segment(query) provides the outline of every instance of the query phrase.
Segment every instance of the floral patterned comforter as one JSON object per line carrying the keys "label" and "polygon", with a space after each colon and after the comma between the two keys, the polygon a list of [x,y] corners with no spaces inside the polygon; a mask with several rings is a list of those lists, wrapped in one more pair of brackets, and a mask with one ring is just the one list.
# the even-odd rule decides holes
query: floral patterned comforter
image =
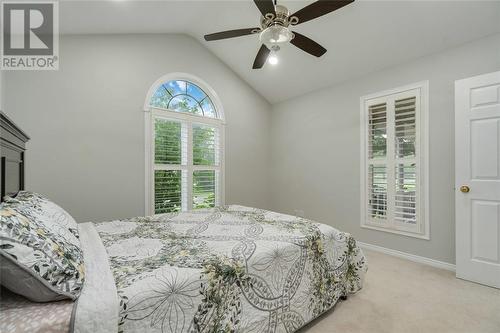
{"label": "floral patterned comforter", "polygon": [[304,219],[253,208],[232,205],[206,210],[168,214],[97,223],[85,223],[78,226],[84,255],[87,278],[78,302],[66,303],[64,315],[59,312],[57,320],[42,323],[31,315],[34,304],[39,313],[53,313],[52,303],[15,302],[0,295],[1,310],[16,309],[9,318],[9,311],[0,311],[0,319],[6,332],[30,331],[67,332],[67,326],[74,333],[107,333],[115,330],[123,333],[148,332],[201,332],[205,333],[222,332],[293,332],[334,306],[340,298],[361,289],[367,268],[364,256],[352,237],[329,226]]}
{"label": "floral patterned comforter", "polygon": [[119,332],[293,332],[335,305],[339,298],[361,290],[367,266],[364,256],[352,237],[331,227],[301,218],[243,206],[226,206],[208,210],[159,215],[151,217],[96,223],[95,227],[106,249],[119,298]]}

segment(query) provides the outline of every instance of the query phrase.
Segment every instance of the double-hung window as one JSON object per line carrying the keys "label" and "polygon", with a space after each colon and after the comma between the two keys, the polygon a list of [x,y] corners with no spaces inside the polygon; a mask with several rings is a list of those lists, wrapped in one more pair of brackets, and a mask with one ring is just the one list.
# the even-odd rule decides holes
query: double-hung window
{"label": "double-hung window", "polygon": [[428,83],[424,82],[368,96],[361,98],[361,129],[362,145],[361,194],[361,226],[420,238],[429,239],[429,231],[427,183],[427,109]]}
{"label": "double-hung window", "polygon": [[222,175],[223,169],[223,143],[224,127],[210,98],[200,87],[189,81],[177,80],[163,83],[151,98],[151,114],[149,118],[150,140],[148,157],[149,171],[147,178],[149,185],[146,195],[149,213],[159,214],[193,209],[214,207],[223,203]]}

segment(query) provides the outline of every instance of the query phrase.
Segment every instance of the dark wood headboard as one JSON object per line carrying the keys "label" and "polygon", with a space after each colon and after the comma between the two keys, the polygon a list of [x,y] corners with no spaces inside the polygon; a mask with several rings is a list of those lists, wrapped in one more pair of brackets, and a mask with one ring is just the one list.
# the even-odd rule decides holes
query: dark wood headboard
{"label": "dark wood headboard", "polygon": [[3,201],[4,196],[14,194],[24,189],[25,176],[25,159],[26,143],[30,138],[10,119],[0,110],[0,145],[1,149],[0,178],[0,188],[1,192],[0,201]]}

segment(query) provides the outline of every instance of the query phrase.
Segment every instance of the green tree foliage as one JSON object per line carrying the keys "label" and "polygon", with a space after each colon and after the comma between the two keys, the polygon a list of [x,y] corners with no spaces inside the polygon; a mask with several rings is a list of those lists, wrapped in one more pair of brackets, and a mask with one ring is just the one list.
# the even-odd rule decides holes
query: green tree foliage
{"label": "green tree foliage", "polygon": [[215,171],[211,170],[205,170],[201,171],[195,171],[193,177],[193,208],[207,208],[215,206]]}
{"label": "green tree foliage", "polygon": [[[182,160],[182,149],[181,145],[182,127],[179,122],[157,119],[155,122],[155,164],[181,164]],[[161,213],[181,211],[182,193],[182,174],[180,170],[155,170],[155,213]],[[215,165],[215,140],[216,130],[210,127],[199,125],[193,125],[193,165]],[[206,208],[215,206],[215,171],[209,170],[204,170],[200,171],[195,171],[193,175],[193,208]]]}
{"label": "green tree foliage", "polygon": [[[216,130],[210,127],[199,125],[193,125],[193,165],[215,165],[215,140]],[[195,171],[193,178],[193,208],[207,208],[215,206],[215,171],[210,171]]]}
{"label": "green tree foliage", "polygon": [[192,98],[186,95],[186,96],[179,97],[175,97],[171,104],[170,108],[175,110],[177,111],[190,113],[197,114],[202,114],[201,108],[200,107],[197,101],[196,101]]}
{"label": "green tree foliage", "polygon": [[385,128],[383,129],[373,129],[372,132],[372,144],[371,142],[372,148],[372,153],[374,158],[381,157],[385,157],[387,153],[386,141]]}
{"label": "green tree foliage", "polygon": [[182,157],[181,144],[181,138],[182,132],[181,123],[162,119],[155,119],[155,164],[181,164]]}
{"label": "green tree foliage", "polygon": [[180,211],[181,209],[181,170],[155,170],[155,214]]}
{"label": "green tree foliage", "polygon": [[215,165],[215,129],[213,128],[201,125],[193,125],[193,165]]}

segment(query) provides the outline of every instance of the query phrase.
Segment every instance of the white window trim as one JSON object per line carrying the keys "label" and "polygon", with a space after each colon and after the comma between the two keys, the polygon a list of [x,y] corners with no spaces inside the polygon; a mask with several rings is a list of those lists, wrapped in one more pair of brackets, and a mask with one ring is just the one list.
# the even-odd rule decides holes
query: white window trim
{"label": "white window trim", "polygon": [[[430,240],[429,196],[429,80],[420,82],[360,97],[360,140],[361,144],[360,157],[361,164],[360,171],[360,226],[363,228],[387,232],[426,240]],[[419,205],[417,222],[420,226],[419,232],[398,230],[391,227],[394,223],[390,223],[391,226],[383,227],[370,224],[367,219],[367,191],[366,189],[368,184],[367,175],[368,162],[367,157],[367,137],[368,133],[367,112],[367,105],[369,101],[391,95],[407,92],[416,89],[420,90],[420,112],[416,115],[420,126],[418,134],[417,149],[420,153],[417,157],[419,168]]]}
{"label": "white window trim", "polygon": [[[146,216],[153,215],[154,211],[154,141],[153,122],[156,116],[169,119],[173,119],[186,122],[190,124],[195,123],[211,125],[218,128],[219,132],[219,143],[220,147],[219,164],[219,178],[216,197],[216,205],[225,205],[225,123],[224,112],[221,101],[213,89],[202,80],[195,76],[185,73],[171,73],[163,76],[154,82],[147,93],[144,105],[145,141],[145,204],[144,211]],[[194,83],[202,89],[210,98],[216,109],[218,118],[212,118],[170,110],[151,107],[149,104],[152,96],[160,85],[171,80],[182,80]],[[192,184],[188,184],[188,207],[191,207],[191,200]],[[211,166],[193,166],[188,170],[194,170],[199,169],[208,170],[212,168]],[[193,139],[188,136],[188,141]],[[189,150],[187,154],[193,154]]]}

